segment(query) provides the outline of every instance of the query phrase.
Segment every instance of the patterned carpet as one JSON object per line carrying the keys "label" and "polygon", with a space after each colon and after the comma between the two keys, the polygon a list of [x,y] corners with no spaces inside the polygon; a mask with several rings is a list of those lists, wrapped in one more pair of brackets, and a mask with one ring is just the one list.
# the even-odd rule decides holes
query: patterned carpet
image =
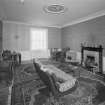
{"label": "patterned carpet", "polygon": [[[15,76],[14,95],[14,105],[105,105],[105,85],[99,81],[95,80],[91,80],[96,78],[96,76],[90,76],[88,73],[88,76],[86,71],[83,71],[86,73],[81,72],[81,75],[79,75],[83,77],[77,77],[79,82],[79,84],[76,90],[72,93],[61,98],[61,100],[57,101],[53,100],[53,98],[52,96],[49,101],[49,98],[46,94],[45,94],[39,91],[39,89],[44,88],[42,87],[46,87],[45,86],[41,80],[39,78],[35,71],[32,63],[28,63],[30,64],[23,64],[15,69]],[[60,67],[61,69],[61,66],[60,65],[55,63],[58,68]],[[66,71],[67,68],[64,66],[62,66],[62,67],[62,71],[64,67]],[[71,72],[69,71],[69,73],[73,73]],[[44,92],[47,93],[48,91]],[[70,68],[69,69],[70,71]],[[84,78],[85,77],[87,78]]]}
{"label": "patterned carpet", "polygon": [[[101,87],[103,86],[103,85],[96,81],[88,79],[82,78],[77,79],[79,80],[79,85],[77,89],[72,93],[63,97],[62,97],[60,101],[57,101],[57,105],[104,105],[105,103],[104,104],[105,98],[104,100],[105,96],[103,95],[105,95],[105,87]],[[30,104],[27,105],[51,105],[55,104],[54,103],[54,101],[52,98],[49,102],[49,97],[43,93],[37,90],[37,91],[32,92],[31,97],[31,99]],[[99,85],[100,87],[100,88],[98,87]],[[48,91],[44,92],[47,93],[47,92]],[[103,90],[102,88],[103,88],[104,88]]]}

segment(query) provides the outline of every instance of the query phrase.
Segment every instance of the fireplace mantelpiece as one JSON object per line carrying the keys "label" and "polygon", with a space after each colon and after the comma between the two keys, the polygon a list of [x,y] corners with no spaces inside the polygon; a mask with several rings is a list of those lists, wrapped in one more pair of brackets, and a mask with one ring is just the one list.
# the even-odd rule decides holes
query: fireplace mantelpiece
{"label": "fireplace mantelpiece", "polygon": [[87,51],[85,50],[89,51],[93,51],[98,52],[99,56],[99,61],[98,59],[99,67],[99,73],[103,74],[103,50],[102,45],[100,45],[96,47],[84,46],[82,43],[81,45],[81,65],[83,65],[84,61],[84,51]]}

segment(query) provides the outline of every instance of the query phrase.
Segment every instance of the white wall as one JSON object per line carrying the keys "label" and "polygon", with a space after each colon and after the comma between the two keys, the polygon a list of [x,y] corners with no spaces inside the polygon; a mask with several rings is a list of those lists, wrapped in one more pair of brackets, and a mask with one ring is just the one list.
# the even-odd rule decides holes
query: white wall
{"label": "white wall", "polygon": [[61,29],[55,28],[48,28],[48,47],[51,48],[61,48],[62,47],[61,44]]}
{"label": "white wall", "polygon": [[[4,49],[8,49],[18,51],[29,51],[30,49],[30,28],[33,27],[35,26],[33,26],[24,24],[9,22],[3,21],[3,47]],[[57,28],[49,27],[41,27],[44,28],[48,29],[48,48],[61,48],[61,29]]]}
{"label": "white wall", "polygon": [[2,2],[0,0],[0,18],[1,20],[7,18],[3,8]]}
{"label": "white wall", "polygon": [[[41,55],[41,57],[44,53],[45,56],[47,53],[47,50],[45,55],[45,53],[44,51],[43,54],[42,53],[41,51],[38,52],[32,51],[34,52],[30,51],[30,29],[31,27],[34,28],[32,27],[39,28],[31,25],[28,25],[24,24],[11,22],[3,21],[3,49],[7,49],[13,51],[17,51],[22,53],[22,57],[24,60],[27,59],[34,57],[36,57],[40,55]],[[61,48],[61,29],[52,27],[38,27],[40,28],[44,28],[48,29],[48,46],[49,50],[51,48]],[[40,54],[38,53],[40,52]]]}
{"label": "white wall", "polygon": [[[62,47],[66,47],[66,46],[71,48],[71,49],[76,51],[79,52],[81,51],[81,43],[86,42],[87,42],[91,45],[92,44],[97,44],[95,45],[101,44],[104,49],[105,47],[105,16],[101,16],[91,20],[79,23],[74,25],[68,26],[64,28],[62,28]],[[105,51],[103,48],[103,70],[105,73]]]}

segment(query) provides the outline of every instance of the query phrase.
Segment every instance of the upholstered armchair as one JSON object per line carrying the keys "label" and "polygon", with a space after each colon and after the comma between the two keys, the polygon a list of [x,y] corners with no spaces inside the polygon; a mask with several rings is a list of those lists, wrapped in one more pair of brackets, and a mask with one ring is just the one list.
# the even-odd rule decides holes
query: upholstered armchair
{"label": "upholstered armchair", "polygon": [[4,50],[2,53],[2,59],[5,60],[11,60],[12,59],[11,52],[10,50]]}

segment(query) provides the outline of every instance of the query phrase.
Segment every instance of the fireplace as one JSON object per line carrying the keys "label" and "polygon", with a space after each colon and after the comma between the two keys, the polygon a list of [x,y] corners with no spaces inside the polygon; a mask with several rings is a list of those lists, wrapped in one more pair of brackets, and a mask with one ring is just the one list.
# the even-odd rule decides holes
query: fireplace
{"label": "fireplace", "polygon": [[87,70],[93,71],[97,72],[95,73],[103,74],[103,49],[101,45],[96,46],[98,47],[94,46],[87,46],[83,44],[81,44],[81,65],[83,65],[89,69]]}
{"label": "fireplace", "polygon": [[97,61],[95,56],[90,55],[86,55],[86,58],[84,62],[85,62],[85,67],[90,71],[95,72],[99,72],[99,66],[98,68],[99,65]]}

